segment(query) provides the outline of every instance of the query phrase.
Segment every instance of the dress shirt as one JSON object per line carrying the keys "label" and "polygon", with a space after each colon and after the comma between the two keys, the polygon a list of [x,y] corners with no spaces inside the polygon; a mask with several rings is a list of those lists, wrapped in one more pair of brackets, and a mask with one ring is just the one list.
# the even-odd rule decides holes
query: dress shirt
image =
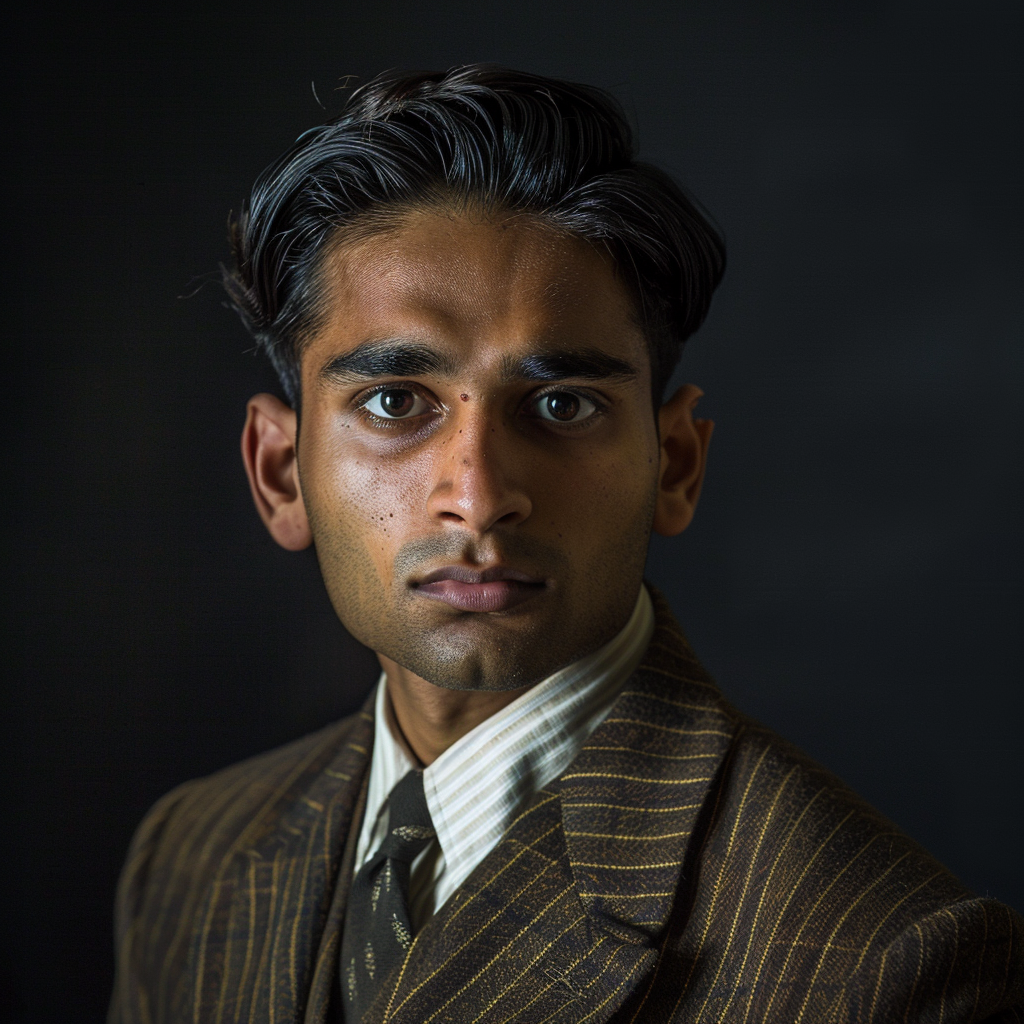
{"label": "dress shirt", "polygon": [[[448,898],[492,848],[532,797],[567,768],[584,742],[607,715],[622,686],[638,665],[654,631],[652,600],[642,585],[633,612],[624,628],[604,646],[544,679],[467,733],[424,769],[424,791],[437,838],[413,862],[409,889],[411,922],[417,931]],[[355,858],[355,872],[372,856],[385,836],[388,824],[387,797],[408,770],[422,767],[398,730],[387,694],[386,676],[382,674],[376,691],[375,730],[366,807]]]}

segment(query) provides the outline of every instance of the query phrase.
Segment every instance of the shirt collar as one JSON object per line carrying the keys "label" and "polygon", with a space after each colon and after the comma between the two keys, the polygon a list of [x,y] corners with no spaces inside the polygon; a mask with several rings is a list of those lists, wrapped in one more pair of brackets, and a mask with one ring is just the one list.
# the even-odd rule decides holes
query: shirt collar
{"label": "shirt collar", "polygon": [[[461,881],[498,840],[526,801],[565,770],[590,733],[605,718],[621,686],[637,667],[655,627],[653,609],[646,587],[641,586],[632,614],[623,629],[605,645],[541,681],[459,739],[424,770],[424,790],[445,863],[445,876]],[[420,766],[396,727],[386,692],[386,678],[382,673],[375,701],[375,733],[365,818],[355,863],[360,864],[370,854],[378,817],[394,785],[411,769]]]}

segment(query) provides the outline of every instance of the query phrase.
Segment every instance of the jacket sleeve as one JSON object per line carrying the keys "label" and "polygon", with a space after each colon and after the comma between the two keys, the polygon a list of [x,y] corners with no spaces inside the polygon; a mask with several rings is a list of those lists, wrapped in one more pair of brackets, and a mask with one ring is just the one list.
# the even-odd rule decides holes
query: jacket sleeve
{"label": "jacket sleeve", "polygon": [[850,1019],[877,1022],[899,1021],[952,1024],[975,1022],[1024,1022],[1024,921],[1012,909],[992,899],[966,899],[934,912],[910,925],[875,955],[868,957],[847,988]]}
{"label": "jacket sleeve", "polygon": [[115,901],[115,980],[107,1024],[147,1024],[150,1019],[147,995],[140,975],[141,945],[145,938],[144,915],[150,866],[172,813],[193,784],[188,782],[165,795],[148,812],[135,833],[118,883]]}

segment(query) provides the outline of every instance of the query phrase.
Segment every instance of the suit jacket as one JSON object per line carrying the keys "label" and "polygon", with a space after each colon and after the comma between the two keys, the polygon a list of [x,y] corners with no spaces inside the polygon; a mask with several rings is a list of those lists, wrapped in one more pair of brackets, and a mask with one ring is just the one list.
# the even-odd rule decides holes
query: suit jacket
{"label": "suit jacket", "polygon": [[[492,851],[417,936],[403,967],[392,975],[367,1018],[396,1024],[701,1022],[1024,1021],[1024,921],[1006,905],[970,894],[949,872],[820,766],[728,705],[697,662],[662,599],[655,597],[657,626],[650,648],[609,714],[563,775],[537,795]],[[324,1024],[333,1012],[341,928],[351,868],[351,835],[359,826],[373,733],[369,702],[362,712],[302,740],[175,789],[152,809],[134,838],[117,897],[118,967],[110,1024],[258,1022]]]}

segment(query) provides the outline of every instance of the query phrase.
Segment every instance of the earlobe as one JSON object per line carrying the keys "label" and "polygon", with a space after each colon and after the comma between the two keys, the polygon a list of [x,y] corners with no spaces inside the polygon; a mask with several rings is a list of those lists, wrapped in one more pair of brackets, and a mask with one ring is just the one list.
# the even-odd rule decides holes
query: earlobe
{"label": "earlobe", "polygon": [[708,449],[714,425],[712,421],[693,418],[693,411],[703,392],[695,386],[688,384],[679,389],[659,410],[660,460],[657,497],[653,528],[660,535],[673,536],[685,530],[692,520],[703,483]]}
{"label": "earlobe", "polygon": [[264,523],[274,540],[285,549],[295,551],[305,549],[313,541],[299,482],[296,448],[297,417],[294,411],[274,396],[262,392],[248,401],[246,419],[241,438],[241,452],[255,505]]}

